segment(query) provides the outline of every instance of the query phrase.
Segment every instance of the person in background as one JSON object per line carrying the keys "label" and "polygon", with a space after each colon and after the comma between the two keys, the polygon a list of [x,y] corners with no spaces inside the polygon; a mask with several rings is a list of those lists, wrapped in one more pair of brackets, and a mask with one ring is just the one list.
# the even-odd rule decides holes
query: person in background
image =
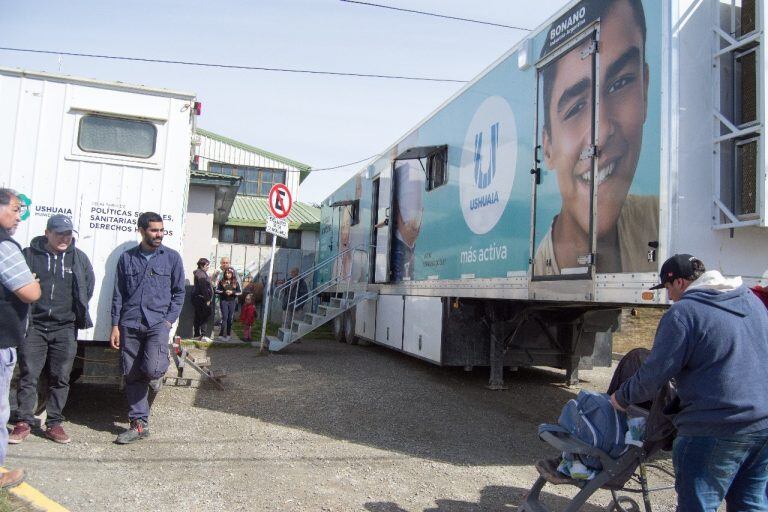
{"label": "person in background", "polygon": [[673,422],[678,432],[673,445],[673,460],[679,511],[716,511],[724,498],[729,511],[768,511],[766,496],[768,480],[768,350],[768,312],[763,304],[743,283],[740,277],[726,278],[716,270],[706,271],[704,263],[687,253],[671,256],[661,267],[659,284],[651,289],[664,288],[673,304],[660,320],[651,353],[636,374],[621,385],[610,399],[617,410],[652,399],[661,385],[674,378],[679,402],[675,410],[663,411],[674,414]]}
{"label": "person in background", "polygon": [[[219,261],[220,268],[213,272],[211,279],[213,291],[217,289],[219,282],[227,269],[232,268],[230,264],[230,258],[226,256],[222,256]],[[217,303],[219,307],[214,307],[214,326],[219,326],[221,323],[219,295],[214,295],[214,302]],[[239,280],[239,278],[235,271],[235,278]]]}
{"label": "person in background", "polygon": [[18,407],[16,424],[9,437],[9,443],[16,444],[23,442],[31,433],[31,426],[35,424],[34,411],[38,396],[38,382],[41,372],[45,369],[48,379],[48,396],[46,404],[46,425],[45,436],[54,442],[65,444],[71,442],[62,425],[64,419],[62,412],[68,398],[70,373],[77,353],[77,330],[93,327],[88,310],[88,304],[93,295],[95,283],[93,268],[86,254],[75,247],[72,219],[59,213],[48,219],[44,236],[35,237],[24,251],[27,263],[41,283],[42,297],[32,305],[30,322],[25,341],[19,349],[19,363],[20,371],[17,398]]}
{"label": "person in background", "polygon": [[110,341],[112,348],[119,349],[129,410],[130,428],[118,436],[115,442],[119,444],[129,444],[149,436],[150,388],[154,396],[158,392],[169,363],[168,347],[171,328],[178,318],[185,299],[184,275],[182,259],[178,252],[163,245],[164,228],[162,217],[155,212],[143,212],[136,223],[142,240],[138,245],[122,253],[117,264],[111,314],[113,326]]}
{"label": "person in background", "polygon": [[240,321],[243,327],[243,341],[249,342],[252,341],[251,336],[251,329],[256,316],[256,310],[253,301],[253,295],[249,293],[245,295],[243,306],[240,315]]}
{"label": "person in background", "polygon": [[251,292],[252,284],[252,278],[250,275],[246,275],[243,279],[241,285],[241,290],[242,292],[237,301],[238,305],[238,310],[241,311],[244,304],[246,295]]}
{"label": "person in background", "polygon": [[224,272],[217,285],[216,294],[219,298],[222,318],[219,336],[222,341],[229,341],[231,336],[232,324],[234,317],[236,300],[241,293],[241,289],[234,270],[230,266]]}
{"label": "person in background", "polygon": [[210,264],[209,260],[205,258],[200,258],[197,263],[197,268],[193,273],[193,280],[192,303],[194,308],[193,337],[203,340],[205,336],[206,325],[211,314],[211,303],[213,295],[213,291],[208,273],[207,274]]}
{"label": "person in background", "polygon": [[[29,304],[39,300],[41,293],[40,285],[30,271],[23,256],[21,247],[12,237],[21,221],[23,208],[15,191],[5,188],[0,188],[0,428],[0,465],[4,463],[8,441],[8,431],[5,427],[10,415],[9,393],[14,368],[17,359],[16,348],[24,338]],[[8,488],[20,484],[26,476],[23,469],[15,469],[0,475],[0,488]]]}
{"label": "person in background", "polygon": [[296,320],[300,320],[303,318],[304,308],[307,304],[302,300],[305,300],[308,293],[307,286],[303,279],[298,278],[299,269],[295,267],[289,271],[290,284],[287,291],[283,296],[282,303],[282,309],[287,312],[290,303],[295,303],[294,318]]}

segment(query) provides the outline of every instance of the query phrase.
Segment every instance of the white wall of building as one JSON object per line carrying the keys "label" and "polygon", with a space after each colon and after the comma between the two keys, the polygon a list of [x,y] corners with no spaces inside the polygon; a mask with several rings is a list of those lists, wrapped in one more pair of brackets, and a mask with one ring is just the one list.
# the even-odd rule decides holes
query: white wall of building
{"label": "white wall of building", "polygon": [[204,257],[212,260],[214,255],[217,241],[214,237],[214,207],[215,192],[213,187],[205,186],[190,185],[183,241],[183,261],[185,273],[185,279],[192,283],[192,273],[196,268],[196,264],[199,258]]}
{"label": "white wall of building", "polygon": [[317,249],[318,233],[314,231],[303,231],[301,239],[301,249],[307,251],[316,251]]}

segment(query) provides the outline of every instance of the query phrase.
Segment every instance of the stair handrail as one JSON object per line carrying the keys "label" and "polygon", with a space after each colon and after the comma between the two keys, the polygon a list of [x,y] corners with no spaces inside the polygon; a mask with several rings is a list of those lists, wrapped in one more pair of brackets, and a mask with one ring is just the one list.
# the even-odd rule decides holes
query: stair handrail
{"label": "stair handrail", "polygon": [[[282,328],[288,332],[288,343],[292,342],[293,332],[293,324],[297,309],[302,310],[305,304],[334,286],[338,287],[347,284],[342,294],[342,301],[347,304],[350,286],[356,265],[353,257],[347,275],[342,275],[342,268],[338,266],[339,272],[326,281],[316,285],[303,296],[291,298],[291,291],[294,287],[298,287],[301,280],[323,268],[342,259],[346,254],[360,252],[364,254],[365,258],[364,264],[368,267],[370,256],[369,249],[374,245],[363,243],[340,252],[333,256],[328,258],[277,287],[274,292],[275,301],[279,300],[282,308],[282,295],[287,291],[289,300],[286,305]],[[268,321],[270,312],[268,311],[266,321]],[[295,294],[298,295],[298,288]]]}
{"label": "stair handrail", "polygon": [[[297,275],[295,279],[301,279],[325,266],[331,262],[335,262],[340,257],[352,251],[358,250],[364,247],[366,248],[373,247],[373,245],[363,243],[351,248],[348,248],[341,252],[329,257],[305,271]],[[273,298],[283,293],[284,289],[291,285],[291,281],[295,278],[290,278],[280,285],[273,288]]]}

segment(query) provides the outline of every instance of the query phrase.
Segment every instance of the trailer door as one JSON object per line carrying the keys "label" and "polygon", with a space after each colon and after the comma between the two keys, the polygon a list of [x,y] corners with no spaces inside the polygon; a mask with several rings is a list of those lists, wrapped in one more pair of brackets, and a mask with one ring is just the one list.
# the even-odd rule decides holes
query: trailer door
{"label": "trailer door", "polygon": [[378,178],[378,193],[376,217],[378,221],[374,227],[375,237],[375,283],[385,283],[390,281],[390,257],[391,227],[392,221],[391,216],[392,195],[393,191],[392,184],[392,166],[387,166],[381,173]]}
{"label": "trailer door", "polygon": [[[335,232],[333,230],[333,208],[326,205],[321,205],[321,211],[320,230],[318,246],[317,261],[318,264],[331,258],[334,247]],[[318,283],[324,283],[330,280],[332,269],[327,265],[318,269],[317,277]]]}
{"label": "trailer door", "polygon": [[537,75],[538,101],[536,121],[536,145],[534,166],[532,171],[534,196],[533,203],[531,261],[533,279],[588,279],[594,276],[596,200],[595,177],[597,173],[596,143],[597,127],[597,49],[598,29],[596,25],[589,32],[552,52],[539,63]]}

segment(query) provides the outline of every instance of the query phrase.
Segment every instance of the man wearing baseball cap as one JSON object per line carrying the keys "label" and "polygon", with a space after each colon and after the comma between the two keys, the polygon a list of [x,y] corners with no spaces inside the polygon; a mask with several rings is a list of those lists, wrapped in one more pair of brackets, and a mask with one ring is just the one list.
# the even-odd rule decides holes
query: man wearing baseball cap
{"label": "man wearing baseball cap", "polygon": [[23,253],[32,272],[36,274],[42,289],[41,298],[32,305],[29,328],[26,337],[19,350],[20,379],[17,395],[18,408],[16,424],[9,437],[9,444],[19,444],[29,437],[34,420],[34,409],[37,397],[37,385],[42,369],[48,364],[48,398],[46,404],[47,414],[45,436],[56,443],[70,443],[70,438],[61,426],[64,419],[62,412],[67,400],[69,389],[69,377],[77,351],[77,329],[85,329],[93,326],[88,310],[88,303],[93,295],[95,280],[92,266],[87,256],[75,246],[72,220],[64,215],[53,215],[48,220],[44,236],[35,237]]}
{"label": "man wearing baseball cap", "polygon": [[674,303],[660,320],[651,353],[638,372],[610,397],[614,407],[622,411],[629,405],[651,400],[661,385],[674,377],[680,406],[675,407],[673,420],[678,432],[672,449],[679,511],[716,511],[724,498],[729,510],[768,510],[766,495],[768,458],[768,312],[763,304],[742,282],[741,277],[727,278],[715,270],[706,271],[703,262],[688,254],[677,254],[665,261],[660,272],[660,283],[651,289],[666,289],[668,297]]}

